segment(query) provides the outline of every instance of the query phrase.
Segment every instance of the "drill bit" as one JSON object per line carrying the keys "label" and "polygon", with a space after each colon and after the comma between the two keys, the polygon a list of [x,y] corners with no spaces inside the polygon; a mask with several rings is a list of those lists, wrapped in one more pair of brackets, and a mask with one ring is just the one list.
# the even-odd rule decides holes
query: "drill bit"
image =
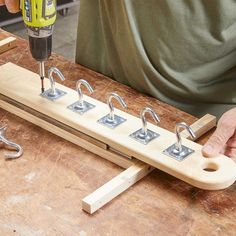
{"label": "drill bit", "polygon": [[44,88],[44,82],[45,72],[44,61],[40,61],[39,64],[39,73],[41,81],[41,92],[43,93],[45,89]]}

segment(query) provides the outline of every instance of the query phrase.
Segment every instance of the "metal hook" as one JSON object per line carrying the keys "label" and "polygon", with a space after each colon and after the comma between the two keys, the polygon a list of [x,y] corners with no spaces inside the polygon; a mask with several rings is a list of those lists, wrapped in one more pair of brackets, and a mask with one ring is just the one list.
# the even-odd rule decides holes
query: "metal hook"
{"label": "metal hook", "polygon": [[83,94],[81,89],[81,85],[83,85],[87,88],[90,93],[93,93],[94,91],[90,84],[85,80],[81,79],[82,80],[78,80],[76,85],[76,89],[78,93],[79,98],[78,101],[75,102],[67,107],[69,109],[81,115],[82,115],[91,109],[92,109],[96,106],[86,101],[83,101]]}
{"label": "metal hook", "polygon": [[197,137],[191,127],[190,127],[184,122],[180,122],[182,123],[177,123],[175,127],[175,131],[177,139],[177,142],[169,147],[163,151],[164,154],[173,158],[179,161],[182,161],[194,152],[194,150],[183,145],[182,146],[182,141],[180,133],[180,128],[183,128],[187,130],[191,136],[193,138]]}
{"label": "metal hook", "polygon": [[55,87],[55,82],[53,77],[53,73],[57,74],[62,81],[66,80],[65,79],[65,78],[59,69],[55,67],[51,67],[48,72],[48,77],[50,81],[51,85],[51,89],[50,93],[52,96],[56,96],[57,95],[57,91]]}
{"label": "metal hook", "polygon": [[85,80],[81,79],[77,81],[76,88],[79,97],[77,106],[81,107],[82,109],[84,105],[83,104],[83,94],[81,89],[81,85],[83,85],[87,88],[90,93],[93,93],[94,91],[90,84]]}
{"label": "metal hook", "polygon": [[177,123],[175,127],[175,131],[177,139],[177,143],[175,145],[175,152],[177,153],[181,153],[182,151],[182,141],[180,133],[180,128],[183,128],[187,130],[193,139],[197,136],[195,134],[191,127],[186,124],[185,122],[180,122],[182,123]]}
{"label": "metal hook", "polygon": [[140,134],[144,136],[147,136],[147,126],[146,115],[145,117],[146,113],[150,113],[152,117],[155,121],[156,123],[160,122],[160,118],[159,117],[151,108],[147,107],[146,107],[141,111],[140,115],[142,122],[142,129]]}
{"label": "metal hook", "polygon": [[113,123],[114,119],[114,106],[112,102],[113,97],[114,98],[121,104],[123,108],[127,108],[127,106],[122,97],[121,98],[118,94],[114,93],[111,93],[109,97],[108,98],[107,103],[109,107],[110,110],[108,118],[110,122],[111,120]]}
{"label": "metal hook", "polygon": [[113,129],[120,125],[121,124],[126,121],[126,119],[117,115],[114,114],[114,106],[112,102],[113,97],[114,98],[121,104],[123,108],[127,108],[127,106],[123,99],[119,95],[115,93],[111,93],[108,98],[107,100],[107,104],[108,104],[110,110],[109,114],[103,117],[97,121],[99,123]]}
{"label": "metal hook", "polygon": [[157,123],[160,122],[160,118],[159,117],[151,108],[147,107],[146,107],[142,109],[140,113],[140,117],[142,121],[142,128],[129,135],[129,136],[137,141],[142,143],[142,144],[146,145],[150,142],[156,138],[160,136],[159,134],[147,128],[146,113],[150,113],[153,118]]}
{"label": "metal hook", "polygon": [[5,126],[1,127],[0,130],[0,141],[6,144],[7,145],[12,147],[16,149],[17,152],[15,153],[9,153],[5,154],[5,157],[11,159],[17,158],[21,156],[23,154],[23,150],[21,146],[13,142],[6,139],[5,136],[5,132],[7,128],[6,124]]}
{"label": "metal hook", "polygon": [[55,83],[53,76],[53,73],[57,74],[62,81],[66,80],[65,79],[65,78],[61,72],[60,71],[60,70],[55,67],[51,67],[48,72],[48,77],[50,81],[51,87],[51,88],[42,93],[41,96],[53,101],[60,98],[61,97],[67,93],[61,90],[57,89],[56,90]]}

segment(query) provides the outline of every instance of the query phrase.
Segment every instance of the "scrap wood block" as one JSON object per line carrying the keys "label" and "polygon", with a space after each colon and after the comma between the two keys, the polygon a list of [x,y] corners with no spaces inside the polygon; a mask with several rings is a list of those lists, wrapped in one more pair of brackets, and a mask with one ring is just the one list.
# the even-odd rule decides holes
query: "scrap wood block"
{"label": "scrap wood block", "polygon": [[0,40],[0,54],[2,54],[2,53],[7,51],[15,47],[16,47],[16,38],[14,37],[10,37],[6,38],[2,40]]}
{"label": "scrap wood block", "polygon": [[91,214],[92,214],[106,204],[137,182],[151,172],[154,168],[143,162],[139,161],[136,162],[136,163],[118,175],[98,189],[88,196],[86,197],[82,200],[82,206],[83,210]]}

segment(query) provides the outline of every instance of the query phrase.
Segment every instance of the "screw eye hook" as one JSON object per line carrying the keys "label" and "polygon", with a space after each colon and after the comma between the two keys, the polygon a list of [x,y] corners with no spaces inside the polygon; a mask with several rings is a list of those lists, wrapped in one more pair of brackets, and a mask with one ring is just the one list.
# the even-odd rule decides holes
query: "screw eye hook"
{"label": "screw eye hook", "polygon": [[7,128],[6,124],[5,126],[1,127],[0,130],[0,141],[11,147],[14,147],[12,148],[16,149],[16,153],[7,153],[6,152],[5,157],[9,159],[14,159],[19,157],[23,154],[23,150],[21,146],[13,142],[6,139],[5,136],[5,132]]}
{"label": "screw eye hook", "polygon": [[159,116],[153,111],[154,110],[148,107],[146,107],[141,111],[140,115],[142,122],[142,129],[141,133],[143,136],[147,136],[147,127],[146,114],[149,113],[150,113],[152,117],[155,121],[156,123],[160,122],[160,120]]}
{"label": "screw eye hook", "polygon": [[175,127],[175,130],[177,141],[176,145],[175,143],[175,148],[178,153],[180,153],[182,150],[182,141],[180,133],[180,129],[182,128],[187,130],[193,139],[197,137],[196,136],[194,132],[191,127],[186,124],[185,122],[180,122],[182,123],[177,123]]}
{"label": "screw eye hook", "polygon": [[50,94],[55,96],[57,93],[55,86],[55,81],[53,77],[53,75],[54,73],[58,75],[58,76],[63,82],[65,79],[65,78],[59,69],[55,67],[51,67],[48,72],[48,77],[50,81],[51,86],[51,90]]}
{"label": "screw eye hook", "polygon": [[113,98],[117,100],[122,106],[123,108],[127,108],[127,106],[122,97],[121,98],[118,94],[114,93],[111,93],[108,98],[107,103],[109,107],[110,110],[108,119],[111,121],[114,121],[114,106],[112,102],[112,100]]}
{"label": "screw eye hook", "polygon": [[77,89],[79,99],[78,100],[78,105],[79,107],[83,107],[83,93],[81,89],[81,85],[85,86],[90,93],[93,93],[94,91],[90,84],[85,80],[81,79],[79,81],[78,79],[76,86],[76,91]]}

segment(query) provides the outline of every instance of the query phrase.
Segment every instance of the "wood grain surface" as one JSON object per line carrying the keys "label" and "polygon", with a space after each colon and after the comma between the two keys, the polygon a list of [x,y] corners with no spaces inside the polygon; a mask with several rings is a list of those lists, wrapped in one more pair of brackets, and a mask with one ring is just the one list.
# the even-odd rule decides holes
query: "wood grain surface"
{"label": "wood grain surface", "polygon": [[[84,100],[96,106],[94,108],[82,115],[68,109],[68,106],[78,100],[78,95],[76,91],[65,86],[55,83],[56,87],[67,94],[54,102],[39,95],[37,85],[38,75],[30,71],[11,63],[6,63],[0,67],[0,94],[7,96],[13,100],[42,114],[73,129],[78,132],[82,132],[86,136],[95,138],[97,142],[113,148],[126,155],[131,156],[174,176],[196,187],[208,190],[217,190],[226,188],[233,184],[236,179],[236,165],[233,160],[221,154],[211,159],[203,157],[201,152],[202,146],[192,141],[182,137],[182,144],[195,151],[191,155],[182,161],[178,161],[164,154],[163,151],[172,145],[176,143],[176,135],[173,133],[150,123],[147,124],[149,129],[160,135],[160,136],[148,144],[144,145],[131,138],[129,135],[141,128],[141,120],[138,118],[116,108],[115,112],[118,116],[123,117],[126,121],[114,129],[102,125],[97,122],[100,118],[106,116],[109,110],[107,104],[101,102],[88,96],[84,95]],[[45,77],[45,88],[50,88],[50,81]],[[211,171],[206,171],[206,169],[211,169]]]}
{"label": "wood grain surface", "polygon": [[[149,235],[235,235],[236,225],[236,183],[226,190],[216,191],[204,191],[191,186],[159,170],[154,171],[119,197],[91,216],[81,210],[81,200],[90,193],[121,172],[121,168],[95,155],[13,115],[4,110],[0,110],[1,124],[8,124],[7,137],[22,145],[25,151],[24,156],[18,160],[6,161],[2,157],[0,161],[0,204],[1,208],[0,215],[0,235],[7,235]],[[164,117],[161,126],[166,129],[173,131],[175,123],[183,121],[190,124],[197,120],[192,116],[146,95],[138,93],[132,89],[74,63],[66,60],[61,56],[53,54],[46,67],[55,66],[62,71],[67,79],[63,84],[74,89],[76,81],[81,78],[88,80],[91,85],[96,88],[96,92],[91,96],[105,103],[108,92],[114,91],[125,97],[130,109],[128,113],[139,116],[140,107],[151,106],[159,115]],[[17,38],[18,47],[0,55],[0,65],[11,62],[35,72],[38,70],[38,64],[31,58],[26,41]],[[0,40],[11,35],[0,30]],[[1,143],[0,155],[3,157],[6,148]],[[199,141],[202,145],[209,136],[209,134]]]}

